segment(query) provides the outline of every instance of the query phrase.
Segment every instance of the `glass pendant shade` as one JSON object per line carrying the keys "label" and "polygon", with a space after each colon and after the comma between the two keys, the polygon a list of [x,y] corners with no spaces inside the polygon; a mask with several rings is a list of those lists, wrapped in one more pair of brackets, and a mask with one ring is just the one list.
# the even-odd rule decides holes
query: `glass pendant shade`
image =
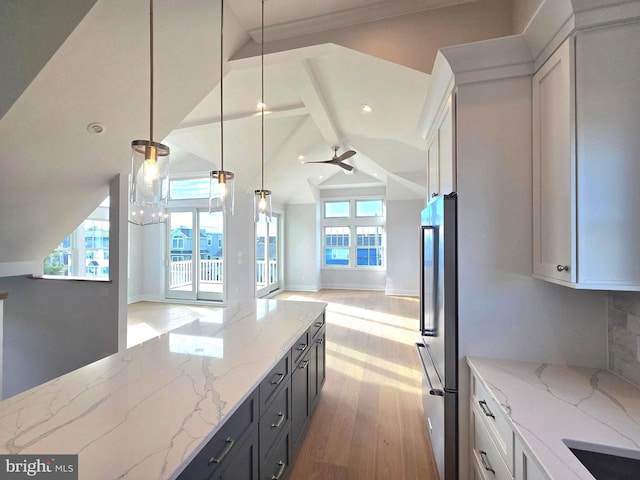
{"label": "glass pendant shade", "polygon": [[263,215],[267,222],[270,222],[272,218],[271,191],[263,189],[259,189],[254,191],[254,221],[258,223]]}
{"label": "glass pendant shade", "polygon": [[214,170],[210,172],[209,195],[209,213],[216,212],[223,212],[224,215],[234,215],[234,176],[233,172],[222,170]]}
{"label": "glass pendant shade", "polygon": [[130,212],[129,221],[138,225],[147,225],[153,223],[162,223],[166,217],[164,210],[167,206],[168,194],[168,171],[170,151],[169,147],[160,143],[146,140],[134,140],[131,144],[132,149],[131,168],[129,182],[130,189],[129,194]]}

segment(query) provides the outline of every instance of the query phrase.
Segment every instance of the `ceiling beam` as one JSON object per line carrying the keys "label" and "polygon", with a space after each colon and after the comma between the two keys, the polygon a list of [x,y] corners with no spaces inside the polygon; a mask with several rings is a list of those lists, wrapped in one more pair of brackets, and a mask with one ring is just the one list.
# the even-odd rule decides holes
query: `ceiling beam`
{"label": "ceiling beam", "polygon": [[[296,104],[269,109],[265,110],[265,115],[267,115],[271,118],[280,118],[294,116],[302,116],[310,114],[304,104]],[[212,125],[220,123],[220,117],[200,119],[202,120],[182,123],[173,130],[179,130]],[[258,117],[260,116],[260,112],[253,111],[232,115],[224,116],[224,122],[230,122]]]}
{"label": "ceiling beam", "polygon": [[306,106],[310,114],[321,134],[329,146],[339,146],[343,148],[342,137],[329,105],[323,93],[319,83],[314,73],[309,60],[303,59],[302,61],[283,64],[282,68],[291,85],[295,88],[298,94]]}

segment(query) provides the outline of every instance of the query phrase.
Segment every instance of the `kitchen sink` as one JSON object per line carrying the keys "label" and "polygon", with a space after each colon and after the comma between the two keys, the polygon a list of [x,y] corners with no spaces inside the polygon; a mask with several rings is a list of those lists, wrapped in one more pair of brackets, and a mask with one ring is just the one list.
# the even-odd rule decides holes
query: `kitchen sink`
{"label": "kitchen sink", "polygon": [[564,439],[563,442],[592,475],[597,480],[636,480],[640,479],[640,451],[630,450],[602,445],[593,444],[574,440]]}

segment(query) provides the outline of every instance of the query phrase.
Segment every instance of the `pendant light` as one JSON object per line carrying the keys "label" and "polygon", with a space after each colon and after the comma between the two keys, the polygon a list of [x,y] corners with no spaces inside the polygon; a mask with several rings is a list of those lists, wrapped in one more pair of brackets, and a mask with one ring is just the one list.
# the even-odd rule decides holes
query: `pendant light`
{"label": "pendant light", "polygon": [[265,216],[266,222],[270,222],[272,217],[271,200],[271,190],[264,190],[264,117],[265,113],[264,90],[264,6],[265,0],[261,0],[262,7],[261,24],[261,104],[260,102],[261,115],[261,188],[254,191],[254,221],[259,223],[261,214]]}
{"label": "pendant light", "polygon": [[130,179],[130,212],[129,221],[140,226],[162,223],[166,220],[167,216],[165,212],[168,196],[168,172],[170,149],[164,144],[153,141],[154,83],[154,63],[153,0],[150,0],[150,89],[150,131],[149,140],[135,140],[131,142],[132,153]]}
{"label": "pendant light", "polygon": [[212,170],[210,173],[209,196],[209,212],[222,211],[224,215],[234,214],[234,172],[224,170],[224,140],[223,117],[224,113],[223,104],[223,38],[224,16],[224,0],[221,0],[220,25],[220,170]]}

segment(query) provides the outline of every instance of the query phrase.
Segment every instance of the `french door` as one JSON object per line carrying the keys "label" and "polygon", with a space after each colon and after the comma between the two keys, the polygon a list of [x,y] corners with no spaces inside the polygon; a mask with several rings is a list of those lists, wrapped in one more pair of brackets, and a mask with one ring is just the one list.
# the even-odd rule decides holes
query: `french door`
{"label": "french door", "polygon": [[280,216],[274,214],[270,223],[262,220],[256,224],[256,294],[258,298],[262,297],[280,288],[280,233],[279,229],[280,225]]}
{"label": "french door", "polygon": [[169,211],[167,226],[166,297],[175,299],[206,300],[224,300],[224,217],[222,212],[209,213],[207,209],[192,209],[178,209]]}

